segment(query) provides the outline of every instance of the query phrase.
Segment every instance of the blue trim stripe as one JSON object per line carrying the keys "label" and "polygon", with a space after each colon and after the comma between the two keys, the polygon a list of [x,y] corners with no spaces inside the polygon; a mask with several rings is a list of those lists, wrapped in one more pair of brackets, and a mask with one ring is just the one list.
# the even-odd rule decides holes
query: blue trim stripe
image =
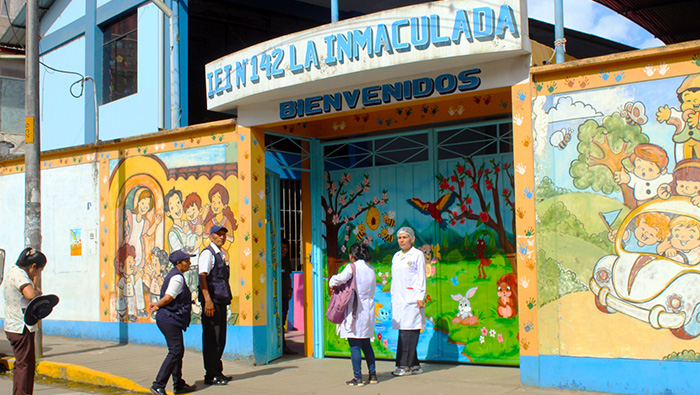
{"label": "blue trim stripe", "polygon": [[[43,334],[50,335],[117,342],[160,346],[166,347],[165,339],[155,323],[128,323],[44,320],[42,326]],[[227,329],[227,339],[224,357],[262,364],[267,363],[264,359],[266,347],[267,326],[252,326],[229,325]],[[201,325],[196,324],[190,326],[184,334],[185,347],[190,350],[201,351],[202,339],[202,332]]]}
{"label": "blue trim stripe", "polygon": [[543,355],[539,357],[521,356],[521,382],[526,385],[584,391],[593,391],[624,394],[647,395],[655,394],[674,395],[695,395],[700,393],[700,381],[697,377],[697,372],[700,365],[696,362],[645,360],[619,358],[615,359]]}

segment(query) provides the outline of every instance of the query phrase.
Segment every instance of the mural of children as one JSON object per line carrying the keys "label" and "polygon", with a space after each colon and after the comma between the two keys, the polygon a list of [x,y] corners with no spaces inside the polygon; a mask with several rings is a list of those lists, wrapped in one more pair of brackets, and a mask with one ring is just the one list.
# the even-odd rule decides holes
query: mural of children
{"label": "mural of children", "polygon": [[683,264],[690,265],[697,265],[700,261],[700,221],[687,216],[678,216],[670,222],[671,235],[670,240],[671,247],[665,250],[664,255]]}
{"label": "mural of children", "polygon": [[698,126],[700,114],[697,110],[700,105],[700,74],[687,76],[676,90],[680,104],[680,110],[665,105],[659,108],[656,114],[657,122],[674,126],[675,130],[672,138],[675,144],[675,157],[677,163],[683,159],[700,158],[700,130]]}
{"label": "mural of children", "polygon": [[618,184],[625,184],[634,190],[634,196],[638,206],[657,197],[659,188],[661,185],[672,182],[672,176],[665,171],[669,161],[668,157],[664,149],[654,144],[638,144],[634,150],[634,154],[630,157],[630,161],[634,166],[634,170],[628,173],[624,168],[620,171],[614,172],[613,177]]}
{"label": "mural of children", "polygon": [[150,299],[151,303],[157,302],[160,298],[160,289],[163,283],[163,281],[169,270],[168,265],[169,261],[167,252],[157,247],[153,247],[151,254],[150,264],[147,265],[145,269],[145,275],[147,276],[149,285]]}
{"label": "mural of children", "polygon": [[[182,199],[182,192],[173,188],[167,192],[164,198],[165,214],[172,220],[173,224],[167,235],[170,251],[182,250],[189,254],[194,255],[199,254],[199,248],[202,242],[202,237],[192,232],[188,222],[182,220],[184,213]],[[193,298],[196,298],[198,294],[198,265],[192,264],[187,272],[183,274],[187,285]]]}
{"label": "mural of children", "polygon": [[[662,213],[652,212],[639,214],[634,222],[635,226],[633,230],[629,229],[624,231],[622,245],[628,251],[633,252],[656,253],[661,254],[668,246],[664,242],[670,233],[669,223],[671,218]],[[618,232],[618,228],[608,233],[608,238],[613,242]]]}
{"label": "mural of children", "polygon": [[208,213],[204,222],[204,229],[207,230],[215,225],[228,229],[229,231],[226,237],[229,242],[234,242],[234,232],[237,228],[237,223],[233,213],[228,206],[229,200],[229,194],[226,188],[217,182],[211,189],[208,195],[210,202],[210,212]]}
{"label": "mural of children", "polygon": [[663,199],[668,199],[672,196],[684,196],[691,197],[691,201],[693,205],[700,207],[700,159],[686,159],[676,164],[673,174],[673,179],[671,183],[659,186],[659,197]]}
{"label": "mural of children", "polygon": [[152,237],[157,227],[162,221],[162,215],[157,214],[152,225],[148,218],[149,213],[153,210],[153,196],[150,190],[146,188],[141,188],[135,192],[133,203],[133,210],[126,215],[127,226],[125,230],[125,243],[135,247],[135,259],[137,270],[143,269],[144,263],[144,251],[147,245],[147,239]]}
{"label": "mural of children", "polygon": [[142,318],[149,316],[145,309],[145,304],[143,292],[142,271],[137,270],[136,259],[136,251],[135,247],[128,244],[124,244],[117,250],[116,257],[114,262],[117,279],[117,286],[118,292],[116,309],[120,319],[124,320],[125,316],[131,322],[135,322],[138,316]]}
{"label": "mural of children", "polygon": [[202,202],[200,196],[195,192],[194,192],[187,195],[185,199],[184,206],[185,213],[191,232],[201,237],[204,232],[204,223],[209,210],[209,205],[202,206]]}
{"label": "mural of children", "polygon": [[165,215],[172,220],[173,224],[167,235],[170,251],[175,251],[181,249],[191,255],[194,251],[199,252],[195,246],[197,239],[196,235],[191,232],[189,226],[182,219],[184,213],[182,199],[182,192],[173,188],[167,192],[164,198]]}

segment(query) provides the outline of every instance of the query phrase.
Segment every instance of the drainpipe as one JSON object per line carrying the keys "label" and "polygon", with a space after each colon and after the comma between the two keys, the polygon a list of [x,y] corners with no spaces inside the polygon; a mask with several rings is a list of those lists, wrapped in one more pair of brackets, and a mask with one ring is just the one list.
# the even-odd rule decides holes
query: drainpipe
{"label": "drainpipe", "polygon": [[555,10],[555,43],[554,41],[556,56],[556,63],[561,63],[565,62],[565,46],[566,40],[564,37],[564,27],[563,4],[563,0],[554,0]]}
{"label": "drainpipe", "polygon": [[334,23],[338,22],[338,16],[339,12],[338,11],[338,0],[331,0],[331,22]]}
{"label": "drainpipe", "polygon": [[149,0],[155,5],[169,18],[170,36],[170,62],[171,70],[170,74],[171,114],[171,123],[170,128],[173,129],[180,127],[180,111],[179,88],[179,5],[177,0],[171,0],[176,5],[171,9],[165,5],[162,0]]}
{"label": "drainpipe", "polygon": [[173,0],[174,6],[172,10],[173,14],[170,20],[170,31],[171,51],[170,55],[171,73],[171,129],[180,128],[181,111],[180,106],[179,76],[180,78],[179,65],[179,5],[177,0]]}

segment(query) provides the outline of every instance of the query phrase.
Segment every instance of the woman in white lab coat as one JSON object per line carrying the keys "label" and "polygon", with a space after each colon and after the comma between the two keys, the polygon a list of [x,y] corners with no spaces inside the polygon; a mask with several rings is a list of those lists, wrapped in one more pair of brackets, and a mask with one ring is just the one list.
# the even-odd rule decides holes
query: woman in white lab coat
{"label": "woman in white lab coat", "polygon": [[422,252],[414,247],[415,235],[413,230],[408,227],[401,227],[397,233],[397,240],[401,250],[395,254],[392,260],[392,273],[391,294],[393,317],[392,327],[399,330],[396,360],[396,369],[392,374],[396,376],[402,376],[410,374],[419,374],[423,371],[417,359],[417,346],[421,330],[425,328],[425,310],[426,282],[425,260]]}
{"label": "woman in white lab coat", "polygon": [[[352,386],[362,386],[366,383],[374,384],[378,383],[375,368],[375,356],[369,340],[374,336],[375,310],[374,296],[376,285],[376,277],[374,269],[369,263],[369,254],[368,247],[364,244],[354,244],[350,247],[349,260],[356,266],[355,280],[357,293],[359,301],[354,319],[353,316],[353,307],[356,301],[351,301],[346,311],[344,320],[340,325],[340,337],[348,340],[351,351],[351,358],[354,376],[352,380],[345,383]],[[353,280],[351,264],[348,264],[341,273],[331,277],[329,284],[331,289],[337,286]],[[369,372],[368,380],[363,383],[361,368],[362,357],[360,352],[364,352]]]}

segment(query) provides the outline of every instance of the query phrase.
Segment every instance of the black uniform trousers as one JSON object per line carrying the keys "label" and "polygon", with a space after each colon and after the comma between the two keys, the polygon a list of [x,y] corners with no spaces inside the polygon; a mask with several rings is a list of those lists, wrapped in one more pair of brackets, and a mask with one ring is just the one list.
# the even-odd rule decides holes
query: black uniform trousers
{"label": "black uniform trousers", "polygon": [[154,382],[152,387],[159,388],[165,388],[169,378],[172,374],[174,388],[177,388],[184,384],[182,377],[182,363],[184,352],[183,330],[175,325],[169,323],[165,323],[157,320],[156,322],[159,329],[165,337],[168,349],[168,354],[163,362]]}
{"label": "black uniform trousers", "polygon": [[399,335],[397,347],[396,362],[396,366],[400,367],[409,368],[420,366],[417,356],[417,346],[420,334],[420,329],[414,330],[399,330]]}
{"label": "black uniform trousers", "polygon": [[227,304],[222,304],[214,303],[214,307],[215,311],[213,316],[209,317],[202,312],[201,318],[202,326],[202,346],[205,375],[205,379],[212,379],[215,377],[223,375],[223,365],[221,359],[226,345],[227,321]]}

